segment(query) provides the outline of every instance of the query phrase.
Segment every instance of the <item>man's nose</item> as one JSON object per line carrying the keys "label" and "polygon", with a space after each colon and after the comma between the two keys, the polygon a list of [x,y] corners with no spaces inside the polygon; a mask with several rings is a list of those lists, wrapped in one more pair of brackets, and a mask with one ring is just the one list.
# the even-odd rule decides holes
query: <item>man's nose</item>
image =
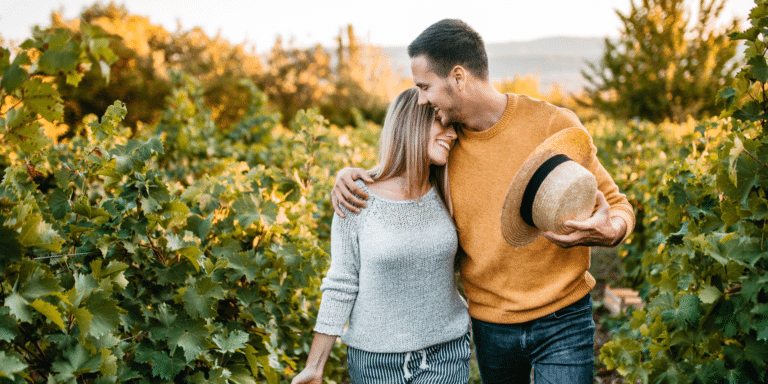
{"label": "man's nose", "polygon": [[418,105],[422,105],[420,106],[427,105],[428,103],[428,101],[426,97],[423,92],[424,91],[419,90],[418,95]]}

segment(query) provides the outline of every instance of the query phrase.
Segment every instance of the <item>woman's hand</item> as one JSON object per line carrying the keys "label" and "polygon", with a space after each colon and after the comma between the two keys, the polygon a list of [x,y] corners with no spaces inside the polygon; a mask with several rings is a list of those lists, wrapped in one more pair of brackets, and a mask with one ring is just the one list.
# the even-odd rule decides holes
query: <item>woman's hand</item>
{"label": "woman's hand", "polygon": [[331,351],[335,343],[337,336],[319,333],[315,333],[305,368],[297,375],[292,379],[291,384],[322,384],[323,375],[323,371]]}
{"label": "woman's hand", "polygon": [[354,181],[360,178],[367,183],[374,182],[370,175],[361,168],[352,168],[346,167],[338,172],[331,196],[333,209],[341,217],[346,217],[338,205],[343,206],[352,212],[359,213],[361,207],[363,208],[367,206],[366,200],[369,198],[368,194],[361,189]]}
{"label": "woman's hand", "polygon": [[322,374],[322,370],[318,371],[309,367],[307,367],[292,379],[291,384],[322,384],[323,378]]}

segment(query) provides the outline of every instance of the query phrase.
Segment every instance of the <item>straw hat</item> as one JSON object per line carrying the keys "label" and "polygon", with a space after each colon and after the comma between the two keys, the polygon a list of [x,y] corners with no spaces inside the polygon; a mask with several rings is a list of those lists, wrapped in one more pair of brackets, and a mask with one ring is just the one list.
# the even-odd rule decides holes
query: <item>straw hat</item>
{"label": "straw hat", "polygon": [[595,177],[584,166],[591,157],[592,147],[591,138],[583,128],[568,128],[554,134],[537,147],[518,170],[507,192],[501,214],[501,231],[506,242],[512,246],[519,247],[529,244],[538,238],[542,232],[549,231],[560,234],[565,234],[564,222],[571,220],[581,221],[591,216],[596,202],[597,184]]}

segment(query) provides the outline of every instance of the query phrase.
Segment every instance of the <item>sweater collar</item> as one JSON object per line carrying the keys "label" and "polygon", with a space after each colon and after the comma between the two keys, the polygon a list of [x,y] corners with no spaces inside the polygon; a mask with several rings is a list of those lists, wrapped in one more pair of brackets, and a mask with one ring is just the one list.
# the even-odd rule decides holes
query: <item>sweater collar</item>
{"label": "sweater collar", "polygon": [[506,127],[507,127],[512,118],[515,109],[517,104],[518,96],[519,95],[507,93],[507,106],[500,119],[490,128],[484,131],[479,132],[466,129],[462,130],[462,135],[468,139],[477,140],[485,140],[491,138],[500,132]]}

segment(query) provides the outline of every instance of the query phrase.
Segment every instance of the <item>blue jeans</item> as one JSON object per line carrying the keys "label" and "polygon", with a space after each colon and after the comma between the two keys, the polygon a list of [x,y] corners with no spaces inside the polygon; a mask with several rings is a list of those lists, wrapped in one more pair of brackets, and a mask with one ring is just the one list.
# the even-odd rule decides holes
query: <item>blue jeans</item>
{"label": "blue jeans", "polygon": [[498,324],[472,319],[473,333],[479,369],[484,384],[505,383],[530,383],[531,368],[534,367],[534,380],[535,384],[556,383],[593,383],[594,358],[593,351],[595,325],[592,315],[592,300],[588,293],[584,298],[569,306],[541,318],[519,324]]}

